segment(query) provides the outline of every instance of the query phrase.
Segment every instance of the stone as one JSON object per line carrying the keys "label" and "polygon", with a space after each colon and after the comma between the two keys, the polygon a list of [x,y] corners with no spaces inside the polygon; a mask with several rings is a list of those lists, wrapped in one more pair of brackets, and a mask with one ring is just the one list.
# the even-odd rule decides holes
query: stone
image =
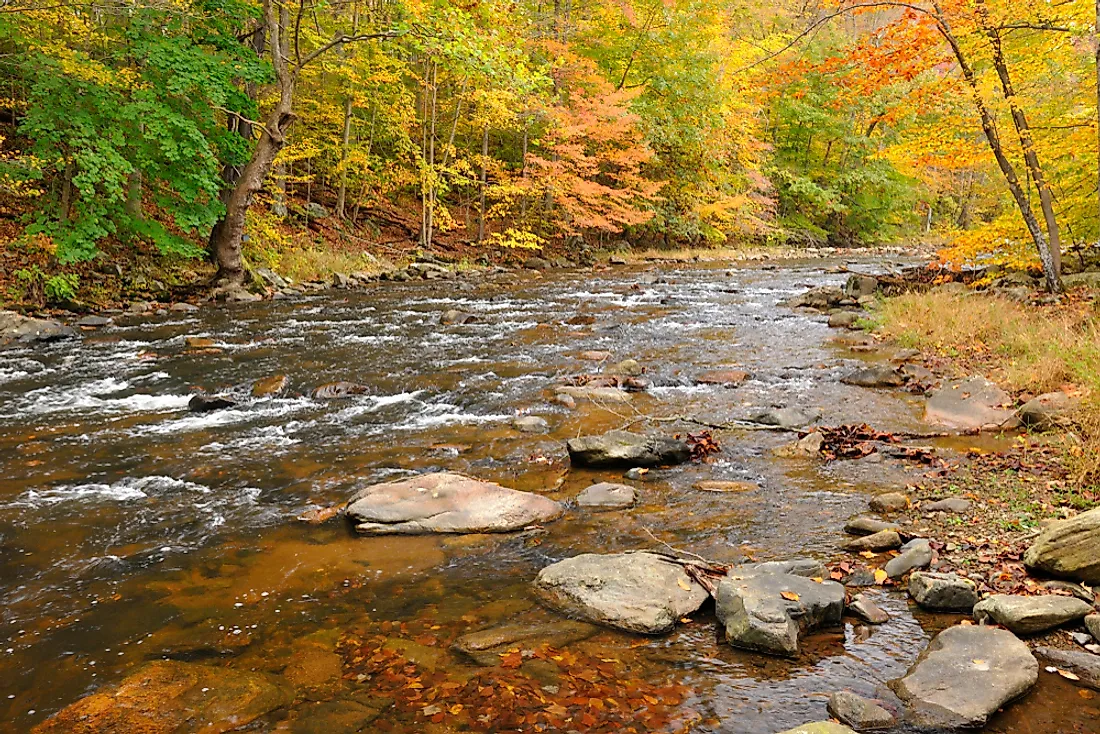
{"label": "stone", "polygon": [[628,263],[625,257],[613,255],[609,259],[609,264],[614,265],[627,265]]}
{"label": "stone", "polygon": [[631,402],[631,393],[615,387],[555,387],[555,396],[566,396],[571,398],[575,401],[583,400],[595,403],[619,404]]}
{"label": "stone", "polygon": [[913,599],[923,608],[933,611],[970,613],[980,598],[976,584],[971,580],[952,573],[938,573],[917,571],[912,574],[909,581],[908,590]]}
{"label": "stone", "polygon": [[785,305],[791,308],[810,308],[824,311],[841,305],[851,300],[841,288],[834,286],[822,286],[808,291],[785,302]]}
{"label": "stone", "polygon": [[1025,553],[1024,562],[1028,569],[1093,585],[1100,584],[1100,507],[1051,524],[1038,537]]}
{"label": "stone", "polygon": [[336,381],[338,382],[327,383],[320,386],[311,391],[310,396],[315,399],[345,399],[369,393],[369,387],[360,384],[344,381]]}
{"label": "stone", "polygon": [[1060,595],[1024,596],[996,594],[982,600],[973,609],[974,618],[982,623],[993,622],[1001,625],[1018,635],[1036,634],[1082,619],[1092,611],[1092,605],[1079,599]]}
{"label": "stone", "polygon": [[331,285],[336,288],[346,289],[350,286],[351,280],[347,274],[339,272],[333,272],[331,280]]}
{"label": "stone", "polygon": [[1077,676],[1078,680],[1074,682],[1078,685],[1100,691],[1100,655],[1076,650],[1064,650],[1047,647],[1040,647],[1035,649],[1035,654],[1043,661],[1051,664],[1061,670],[1069,672]]}
{"label": "stone", "polygon": [[979,728],[984,726],[989,717],[1004,705],[1026,693],[1035,683],[1039,676],[1039,665],[1026,645],[1010,632],[996,628],[959,625],[939,632],[903,678],[890,682],[890,687],[910,710],[913,722],[920,726],[934,729]]}
{"label": "stone", "polygon": [[288,383],[288,379],[286,375],[273,375],[256,381],[252,384],[251,391],[252,396],[256,398],[272,397],[276,397],[283,394],[286,390]]}
{"label": "stone", "polygon": [[888,365],[879,365],[858,369],[850,373],[841,379],[842,383],[855,386],[876,388],[881,387],[899,387],[905,384],[906,379],[895,367]]}
{"label": "stone", "polygon": [[96,734],[104,732],[141,732],[145,734],[176,734],[183,731],[221,733],[243,728],[263,715],[289,704],[295,698],[290,687],[265,674],[170,660],[158,660],[147,664],[124,679],[118,686],[100,690],[75,702],[34,728],[35,734]]}
{"label": "stone", "polygon": [[188,407],[190,411],[199,413],[210,412],[234,407],[238,404],[236,400],[227,396],[203,393],[199,393],[192,396],[188,403]]}
{"label": "stone", "polygon": [[636,502],[637,496],[636,490],[632,487],[627,485],[604,482],[592,485],[586,488],[576,497],[577,506],[594,509],[623,509],[631,506]]}
{"label": "stone", "polygon": [[716,370],[702,373],[696,378],[695,383],[698,385],[713,385],[731,388],[736,387],[740,385],[750,378],[749,373],[741,370]]}
{"label": "stone", "polygon": [[551,262],[545,258],[535,256],[527,259],[524,264],[524,267],[534,270],[546,270],[551,268],[552,266]]}
{"label": "stone", "polygon": [[624,431],[612,431],[600,436],[579,437],[568,441],[567,447],[572,463],[577,466],[608,467],[624,466],[633,467],[645,467],[680,464],[690,460],[690,449],[687,443],[679,439],[663,437],[651,437]]}
{"label": "stone", "polygon": [[75,324],[75,325],[81,328],[100,328],[113,324],[113,319],[102,316],[91,315],[80,318]]}
{"label": "stone", "polygon": [[369,486],[356,493],[348,503],[346,513],[359,533],[369,535],[444,533],[494,533],[518,530],[533,524],[553,521],[562,515],[563,509],[559,503],[540,495],[515,490],[455,473],[440,472]]}
{"label": "stone", "polygon": [[1008,409],[1011,399],[1007,393],[992,382],[981,376],[975,376],[962,380],[949,381],[931,394],[926,405],[925,421],[963,430],[984,430],[1009,426],[1014,417],[1014,412]]}
{"label": "stone", "polygon": [[559,649],[578,641],[586,639],[597,633],[599,628],[591,624],[573,620],[561,620],[548,623],[508,623],[462,635],[454,642],[453,649],[469,657],[480,665],[487,666],[501,665],[500,656],[514,649],[532,649],[544,646]]}
{"label": "stone", "polygon": [[865,621],[873,625],[884,624],[890,620],[890,615],[862,594],[857,594],[851,601],[848,608],[851,612]]}
{"label": "stone", "polygon": [[831,314],[828,321],[828,326],[835,328],[854,328],[861,317],[860,313],[849,311],[839,311]]}
{"label": "stone", "polygon": [[[609,360],[613,356],[611,352],[605,351],[596,351],[586,351],[579,354],[578,359],[590,361],[595,361],[600,362]],[[572,323],[572,319],[567,323]]]}
{"label": "stone", "polygon": [[781,561],[773,561],[739,565],[737,568],[743,572],[783,574],[793,575],[811,579],[825,577],[828,573],[826,567],[820,562],[810,558],[800,559]]}
{"label": "stone", "polygon": [[765,410],[753,416],[750,421],[763,425],[773,426],[786,429],[795,429],[803,427],[812,423],[820,418],[820,413],[807,411],[792,407],[784,407]]}
{"label": "stone", "polygon": [[259,278],[265,285],[276,290],[280,290],[285,288],[290,285],[286,279],[276,273],[272,269],[265,267],[261,267],[253,270],[253,274]]}
{"label": "stone", "polygon": [[1100,613],[1093,613],[1086,616],[1084,620],[1085,625],[1089,632],[1096,641],[1100,643]]}
{"label": "stone", "polygon": [[887,562],[884,568],[889,578],[895,580],[900,578],[910,571],[926,567],[930,564],[934,555],[928,540],[923,538],[917,538],[903,546],[899,555]]}
{"label": "stone", "polygon": [[1040,586],[1047,590],[1058,592],[1065,591],[1078,598],[1093,604],[1096,599],[1095,593],[1090,589],[1081,584],[1060,580],[1050,580],[1045,582]]}
{"label": "stone", "polygon": [[947,498],[923,505],[922,509],[926,512],[942,512],[952,514],[960,514],[969,511],[972,505],[970,501],[963,498],[954,497]]}
{"label": "stone", "polygon": [[1016,414],[1022,424],[1031,430],[1040,431],[1047,431],[1065,427],[1072,423],[1072,417],[1078,402],[1065,393],[1061,391],[1040,395],[1027,402],[1017,410]]}
{"label": "stone", "polygon": [[773,449],[773,454],[777,456],[786,458],[809,457],[813,457],[819,455],[824,442],[824,436],[819,432],[815,431],[808,434],[797,441],[790,444]]}
{"label": "stone", "polygon": [[216,347],[216,341],[208,337],[188,336],[184,340],[184,345],[186,349],[193,350],[202,350],[214,348]]}
{"label": "stone", "polygon": [[358,694],[352,697],[327,701],[313,702],[296,707],[297,717],[290,722],[290,734],[349,734],[373,730],[371,724],[381,716],[393,703],[393,698],[375,697],[365,694]]}
{"label": "stone", "polygon": [[219,288],[215,293],[215,299],[230,303],[244,303],[261,301],[263,297],[258,294],[252,293],[242,286],[236,285]]}
{"label": "stone", "polygon": [[305,211],[310,218],[317,219],[322,219],[329,216],[329,210],[318,202],[308,202],[305,207]]}
{"label": "stone", "polygon": [[455,309],[451,309],[443,313],[440,317],[440,325],[462,325],[471,323],[475,323],[478,319],[475,315],[463,312]]}
{"label": "stone", "polygon": [[846,726],[830,721],[824,721],[805,724],[778,734],[857,734],[853,730]]}
{"label": "stone", "polygon": [[538,416],[529,416],[521,416],[517,417],[512,420],[512,426],[521,432],[534,434],[545,433],[549,431],[549,424],[545,419]]}
{"label": "stone", "polygon": [[795,657],[799,654],[800,639],[805,633],[820,628],[840,625],[844,609],[845,593],[844,586],[832,581],[818,582],[806,577],[780,572],[771,572],[749,566],[732,568],[727,576],[719,580],[715,594],[717,615],[724,627],[726,641],[735,647],[778,656]]}
{"label": "stone", "polygon": [[183,313],[193,313],[199,311],[199,307],[190,303],[178,302],[170,305],[169,310],[170,312]]}
{"label": "stone", "polygon": [[900,526],[895,523],[880,520],[864,516],[858,516],[848,521],[844,527],[844,531],[849,534],[856,535],[870,535],[888,530],[892,530],[896,531],[900,530]]}
{"label": "stone", "polygon": [[880,706],[849,691],[839,691],[832,693],[827,703],[827,712],[841,722],[852,727],[857,730],[865,730],[887,728],[892,727],[895,722],[894,716]]}
{"label": "stone", "polygon": [[664,557],[649,553],[602,554],[584,554],[560,561],[542,569],[533,583],[535,594],[543,604],[563,614],[617,629],[644,634],[660,634],[670,631],[680,619],[697,611],[709,597],[708,592],[686,573],[682,566]]}
{"label": "stone", "polygon": [[12,343],[44,343],[77,336],[76,330],[59,322],[50,320],[26,317],[11,311],[0,311],[0,346]]}
{"label": "stone", "polygon": [[551,401],[568,409],[575,409],[577,404],[576,400],[573,396],[563,393],[555,395]]}
{"label": "stone", "polygon": [[857,299],[869,296],[873,296],[879,289],[880,285],[879,281],[876,277],[869,275],[854,273],[849,276],[844,288],[844,294],[850,298]]}
{"label": "stone", "polygon": [[639,467],[633,467],[624,474],[625,478],[636,481],[641,481],[645,480],[649,472],[649,468]]}
{"label": "stone", "polygon": [[874,511],[884,513],[896,513],[903,512],[909,508],[910,502],[907,496],[898,492],[890,492],[877,495],[872,498],[869,503],[869,507]]}
{"label": "stone", "polygon": [[757,490],[758,486],[752,482],[731,480],[704,480],[693,483],[692,488],[700,491],[726,493],[727,492],[743,492]]}
{"label": "stone", "polygon": [[636,360],[628,359],[618,363],[612,371],[618,375],[633,377],[641,376],[644,372],[644,368]]}
{"label": "stone", "polygon": [[879,553],[898,548],[903,544],[901,538],[896,530],[889,529],[844,542],[841,547],[845,550],[852,552],[870,551]]}

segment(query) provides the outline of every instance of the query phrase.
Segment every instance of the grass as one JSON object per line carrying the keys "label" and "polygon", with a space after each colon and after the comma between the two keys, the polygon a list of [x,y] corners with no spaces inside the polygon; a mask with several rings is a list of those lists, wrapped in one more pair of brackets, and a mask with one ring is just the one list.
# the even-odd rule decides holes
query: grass
{"label": "grass", "polygon": [[355,272],[364,272],[376,274],[394,267],[389,262],[378,258],[366,252],[343,252],[338,250],[318,249],[302,249],[293,248],[280,252],[276,269],[279,273],[295,282],[314,280],[328,280],[332,274],[338,272],[348,274]]}

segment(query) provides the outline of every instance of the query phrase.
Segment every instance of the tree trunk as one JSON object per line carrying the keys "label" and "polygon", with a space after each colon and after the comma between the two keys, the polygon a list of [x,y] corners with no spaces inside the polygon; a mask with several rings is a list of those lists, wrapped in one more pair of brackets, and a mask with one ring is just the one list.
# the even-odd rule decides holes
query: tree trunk
{"label": "tree trunk", "polygon": [[336,216],[341,219],[345,219],[345,209],[347,186],[347,179],[346,162],[350,141],[351,125],[353,106],[350,95],[345,101],[341,151],[340,152],[340,180],[336,208]]}
{"label": "tree trunk", "polygon": [[143,215],[142,206],[142,175],[139,170],[135,170],[128,176],[128,183],[127,198],[125,204],[125,212],[132,218],[136,220],[141,220]]}
{"label": "tree trunk", "polygon": [[488,128],[483,129],[482,144],[482,157],[479,186],[479,221],[477,241],[479,245],[483,242],[485,235],[485,210],[487,175],[487,165],[489,142],[489,133]]}
{"label": "tree trunk", "polygon": [[285,162],[280,162],[275,165],[273,170],[274,188],[274,198],[272,206],[272,213],[281,218],[288,216],[287,199],[287,182],[288,172]]}

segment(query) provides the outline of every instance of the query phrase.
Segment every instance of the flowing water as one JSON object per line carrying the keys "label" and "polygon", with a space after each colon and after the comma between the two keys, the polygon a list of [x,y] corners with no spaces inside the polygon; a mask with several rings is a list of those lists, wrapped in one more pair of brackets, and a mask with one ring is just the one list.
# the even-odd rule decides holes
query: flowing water
{"label": "flowing water", "polygon": [[[869,494],[917,480],[920,469],[872,459],[823,465],[771,455],[791,435],[764,431],[724,431],[716,461],[652,472],[639,486],[642,502],[630,511],[595,513],[574,509],[540,531],[504,536],[359,538],[340,521],[312,527],[293,520],[302,510],[337,503],[368,483],[434,470],[459,471],[567,501],[593,481],[621,479],[620,473],[569,470],[565,439],[637,423],[639,416],[700,416],[717,423],[783,404],[818,410],[827,424],[869,422],[885,430],[920,429],[921,403],[905,393],[845,387],[838,379],[855,364],[885,357],[839,344],[821,316],[796,313],[776,303],[811,286],[843,281],[816,262],[767,267],[663,266],[657,269],[381,285],[375,290],[128,320],[72,343],[0,354],[0,728],[19,733],[103,685],[116,683],[147,661],[163,657],[283,676],[297,687],[295,702],[252,723],[252,730],[293,730],[310,716],[326,731],[356,731],[324,723],[322,706],[352,700],[370,685],[311,671],[301,640],[334,640],[349,630],[370,634],[403,622],[433,630],[432,664],[463,681],[477,669],[444,644],[461,633],[520,617],[550,621],[531,599],[527,585],[541,567],[571,554],[653,547],[656,539],[720,561],[835,556],[843,520],[865,508]],[[616,661],[631,677],[682,690],[680,722],[695,721],[695,731],[766,733],[824,718],[827,693],[842,687],[872,696],[910,665],[936,631],[954,620],[916,615],[895,591],[878,598],[894,619],[876,629],[849,622],[841,632],[814,636],[801,660],[787,662],[741,653],[721,643],[712,612],[704,611],[670,635],[650,640],[605,630],[571,647],[579,653]],[[548,401],[557,378],[595,369],[578,356],[590,349],[642,362],[656,387],[627,405],[562,407]],[[987,727],[990,732],[1095,732],[1100,713],[1057,676],[1043,675],[1038,688]],[[188,413],[190,391],[240,384],[273,374],[287,374],[292,392],[209,414]],[[390,709],[364,730],[452,731],[412,713]],[[316,385],[337,380],[365,383],[371,393],[337,402],[304,397]],[[753,377],[738,389],[693,386],[701,371],[736,366]],[[691,489],[698,479],[746,479],[760,489],[728,495]],[[543,436],[519,433],[508,421],[526,412],[546,417],[552,430]],[[439,313],[452,307],[478,315],[475,323],[441,327]],[[186,336],[210,337],[215,349],[185,350]]]}

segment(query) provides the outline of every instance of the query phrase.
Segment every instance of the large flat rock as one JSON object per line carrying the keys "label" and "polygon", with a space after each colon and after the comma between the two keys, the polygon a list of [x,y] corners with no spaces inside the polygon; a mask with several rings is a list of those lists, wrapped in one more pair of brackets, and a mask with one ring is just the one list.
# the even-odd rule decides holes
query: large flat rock
{"label": "large flat rock", "polygon": [[926,405],[925,421],[963,430],[974,430],[993,429],[1005,425],[1014,419],[1015,413],[1010,409],[1011,397],[994,383],[981,376],[973,376],[963,380],[947,381],[930,396]]}
{"label": "large flat rock", "polygon": [[540,495],[515,490],[455,473],[441,472],[370,486],[358,492],[349,502],[346,513],[360,533],[371,535],[444,533],[489,533],[514,531],[532,524],[551,521],[561,516],[563,509],[559,503]]}
{"label": "large flat rock", "polygon": [[1041,533],[1024,555],[1024,562],[1028,569],[1092,584],[1100,584],[1100,507],[1067,519],[1054,523]]}
{"label": "large flat rock", "polygon": [[904,677],[890,682],[890,686],[909,708],[915,724],[934,729],[975,728],[983,726],[991,715],[1004,705],[1027,692],[1036,683],[1039,665],[1026,645],[1007,630],[969,625],[948,628],[935,637]]}
{"label": "large flat rock", "polygon": [[579,466],[604,467],[645,467],[680,464],[690,459],[690,449],[686,442],[676,439],[664,437],[652,437],[625,431],[611,431],[603,435],[582,437],[568,440],[567,447],[572,463]]}
{"label": "large flat rock", "polygon": [[1006,627],[1014,633],[1020,635],[1036,634],[1083,618],[1093,610],[1092,604],[1073,597],[1057,595],[1029,596],[1003,595],[993,595],[983,600],[973,607],[973,615],[978,621],[985,622],[991,621]]}
{"label": "large flat rock", "polygon": [[536,595],[547,606],[564,614],[617,629],[646,634],[658,634],[670,631],[679,619],[698,610],[708,597],[707,591],[690,577],[681,566],[659,555],[647,553],[601,554],[584,554],[560,561],[542,569],[533,583]]}
{"label": "large flat rock", "polygon": [[74,337],[77,333],[75,329],[55,321],[26,317],[11,311],[0,311],[0,346],[4,346],[10,343],[24,343],[47,342]]}

